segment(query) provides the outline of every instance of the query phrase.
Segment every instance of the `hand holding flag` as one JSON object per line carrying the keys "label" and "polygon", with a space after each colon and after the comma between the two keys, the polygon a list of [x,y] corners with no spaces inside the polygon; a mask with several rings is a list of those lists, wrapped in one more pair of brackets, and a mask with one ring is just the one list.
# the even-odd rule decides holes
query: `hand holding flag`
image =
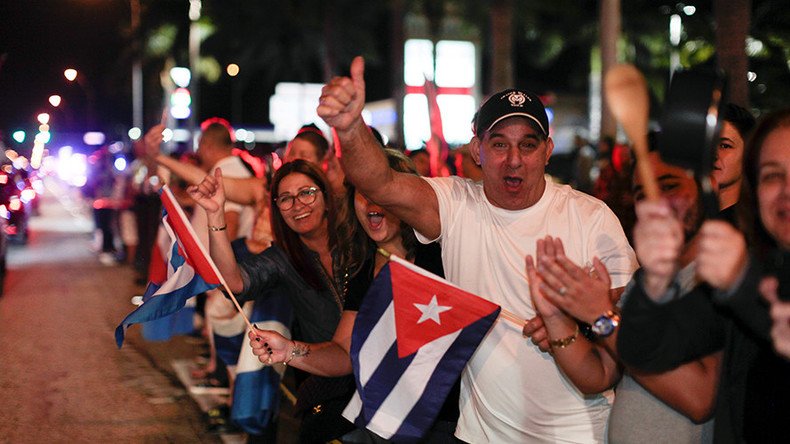
{"label": "hand holding flag", "polygon": [[119,349],[123,342],[126,330],[130,325],[164,317],[174,313],[183,307],[188,299],[198,294],[217,287],[222,283],[250,330],[252,326],[213,262],[198,239],[179,204],[168,187],[164,185],[160,192],[163,208],[163,222],[171,237],[171,247],[169,251],[167,279],[161,286],[151,282],[146,292],[149,297],[141,306],[127,316],[116,329],[116,341]]}

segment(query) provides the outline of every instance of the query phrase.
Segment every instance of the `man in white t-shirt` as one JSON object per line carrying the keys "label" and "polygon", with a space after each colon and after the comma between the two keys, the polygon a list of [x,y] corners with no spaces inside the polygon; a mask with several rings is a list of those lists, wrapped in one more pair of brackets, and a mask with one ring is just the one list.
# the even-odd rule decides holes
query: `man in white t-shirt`
{"label": "man in white t-shirt", "polygon": [[526,271],[526,256],[535,257],[540,268],[542,254],[547,254],[546,236],[562,239],[567,257],[578,264],[589,267],[597,256],[608,269],[613,294],[623,290],[637,264],[617,218],[602,202],[564,186],[553,184],[543,172],[553,149],[546,112],[537,95],[514,89],[495,94],[478,110],[470,152],[483,171],[482,183],[456,177],[426,179],[392,172],[360,116],[365,101],[364,62],[359,56],[351,64],[351,77],[337,77],[323,88],[317,114],[336,130],[344,151],[341,160],[347,177],[358,190],[414,228],[422,242],[440,241],[446,279],[495,303],[527,320],[541,314],[554,353],[544,353],[522,335],[522,327],[499,318],[466,366],[462,378],[459,421],[455,436],[469,442],[603,442],[612,399],[611,387],[619,377],[619,369],[603,350],[580,335],[574,321],[541,297],[531,294]]}

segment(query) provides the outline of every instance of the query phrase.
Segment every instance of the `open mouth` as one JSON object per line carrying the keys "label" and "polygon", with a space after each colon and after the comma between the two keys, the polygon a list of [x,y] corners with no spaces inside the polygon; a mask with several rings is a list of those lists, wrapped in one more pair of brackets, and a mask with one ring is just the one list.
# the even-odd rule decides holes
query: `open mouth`
{"label": "open mouth", "polygon": [[384,220],[384,214],[379,212],[368,212],[367,215],[370,227],[375,229],[380,227]]}
{"label": "open mouth", "polygon": [[312,213],[309,212],[305,213],[294,216],[294,220],[298,221],[308,217],[308,216]]}
{"label": "open mouth", "polygon": [[523,182],[523,179],[521,178],[511,176],[507,176],[504,178],[505,186],[510,189],[515,189],[519,187]]}

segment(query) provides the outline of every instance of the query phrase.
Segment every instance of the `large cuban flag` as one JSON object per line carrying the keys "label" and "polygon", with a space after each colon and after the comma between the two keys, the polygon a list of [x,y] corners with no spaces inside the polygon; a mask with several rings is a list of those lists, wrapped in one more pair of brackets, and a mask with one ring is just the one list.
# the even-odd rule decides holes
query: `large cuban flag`
{"label": "large cuban flag", "polygon": [[383,268],[372,284],[358,312],[352,334],[351,355],[357,391],[342,415],[360,427],[365,427],[383,438],[398,442],[414,442],[424,436],[432,425],[450,390],[467,362],[499,314],[499,306],[456,287],[450,283],[392,255],[389,264]]}
{"label": "large cuban flag", "polygon": [[170,236],[171,241],[167,259],[167,278],[162,282],[150,281],[141,305],[126,317],[116,329],[116,341],[119,349],[122,345],[126,330],[130,325],[162,318],[174,314],[183,307],[188,299],[198,294],[217,287],[221,282],[218,271],[195,234],[184,213],[166,184],[159,193],[163,206],[163,224]]}
{"label": "large cuban flag", "polygon": [[[282,365],[266,366],[253,354],[247,335],[248,328],[241,315],[237,312],[234,317],[226,320],[215,320],[213,327],[214,341],[218,356],[230,368],[234,369],[236,374],[233,390],[233,401],[230,414],[232,421],[249,434],[262,434],[278,413],[280,401],[280,381],[286,367]],[[292,307],[287,295],[272,292],[244,304],[243,309],[249,320],[255,324],[259,329],[276,331],[287,338],[291,337],[289,327],[292,317]]]}

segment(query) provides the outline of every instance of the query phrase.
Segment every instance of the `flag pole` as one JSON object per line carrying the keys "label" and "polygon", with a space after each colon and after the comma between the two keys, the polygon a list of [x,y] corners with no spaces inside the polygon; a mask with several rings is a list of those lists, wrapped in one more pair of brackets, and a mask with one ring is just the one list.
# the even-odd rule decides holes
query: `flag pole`
{"label": "flag pole", "polygon": [[[500,306],[500,316],[504,319],[523,329],[527,322],[526,320],[522,319],[514,313],[505,309]],[[389,260],[395,261],[402,265],[409,266],[414,266],[402,258],[382,248],[377,248],[377,252]],[[451,286],[458,287],[446,280],[434,275],[434,277],[439,279]]]}
{"label": "flag pole", "polygon": [[181,207],[176,200],[172,192],[165,183],[162,188],[169,196],[174,205],[173,205],[181,220],[185,221],[185,227],[196,242],[197,246],[206,259],[213,272],[217,275],[225,291],[229,296],[250,331],[255,332],[254,328],[246,315],[243,311],[238,301],[226,282],[218,268],[193,229]]}

